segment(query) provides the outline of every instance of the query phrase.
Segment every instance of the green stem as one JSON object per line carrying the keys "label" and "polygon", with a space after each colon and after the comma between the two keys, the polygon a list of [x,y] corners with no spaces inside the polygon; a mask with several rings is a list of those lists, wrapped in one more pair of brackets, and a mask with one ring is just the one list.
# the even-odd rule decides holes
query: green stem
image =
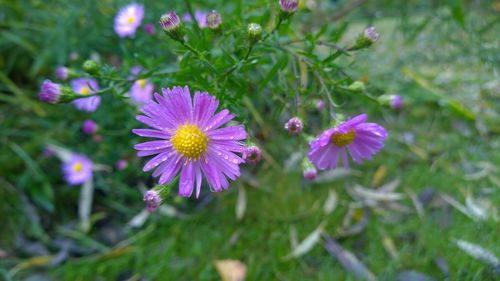
{"label": "green stem", "polygon": [[199,35],[201,31],[196,20],[195,15],[192,8],[190,1],[191,0],[184,0],[185,3],[189,14],[191,16],[192,22],[194,26],[194,28]]}
{"label": "green stem", "polygon": [[218,72],[216,68],[206,59],[205,58],[201,52],[194,48],[184,41],[179,41],[183,46],[194,54],[204,63],[216,74],[218,74]]}

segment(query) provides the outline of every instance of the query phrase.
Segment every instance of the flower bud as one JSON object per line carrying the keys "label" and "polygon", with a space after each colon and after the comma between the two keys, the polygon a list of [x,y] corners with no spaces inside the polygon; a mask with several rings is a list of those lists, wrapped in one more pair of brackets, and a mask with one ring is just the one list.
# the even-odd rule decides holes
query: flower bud
{"label": "flower bud", "polygon": [[146,209],[151,213],[158,208],[168,195],[171,189],[168,186],[164,185],[157,185],[152,189],[148,190],[144,195],[143,200],[144,200],[146,205]]}
{"label": "flower bud", "polygon": [[155,26],[151,23],[149,23],[145,25],[143,29],[144,29],[144,30],[147,34],[152,36],[153,35],[155,34]]}
{"label": "flower bud", "polygon": [[370,46],[378,40],[380,36],[375,27],[372,26],[365,29],[358,37],[356,41],[355,46],[352,47],[348,50],[356,50],[366,48]]}
{"label": "flower bud", "polygon": [[293,13],[297,11],[298,6],[299,2],[298,0],[279,0],[280,10],[281,11],[280,16],[281,19],[286,19],[292,15]]}
{"label": "flower bud", "polygon": [[316,101],[315,106],[318,111],[322,112],[325,108],[325,104],[323,100],[320,99]]}
{"label": "flower bud", "polygon": [[83,63],[83,71],[93,76],[95,76],[99,74],[100,70],[100,68],[96,61],[92,60],[88,60]]}
{"label": "flower bud", "polygon": [[365,86],[363,82],[361,81],[356,81],[349,85],[347,89],[354,92],[363,92],[365,90]]}
{"label": "flower bud", "polygon": [[262,156],[262,152],[260,148],[254,145],[251,145],[247,147],[243,154],[243,158],[245,161],[246,162],[252,164],[256,164],[261,160]]}
{"label": "flower bud", "polygon": [[247,28],[247,33],[248,39],[252,45],[259,41],[261,39],[262,35],[262,28],[260,24],[254,23],[250,23]]}
{"label": "flower bud", "polygon": [[180,19],[175,12],[176,11],[171,11],[167,13],[162,15],[159,22],[163,30],[173,39],[177,41],[184,41],[184,32],[181,20]]}
{"label": "flower bud", "polygon": [[219,29],[222,23],[221,15],[216,11],[214,10],[210,12],[209,12],[206,17],[206,24],[209,29],[215,30]]}
{"label": "flower bud", "polygon": [[69,70],[68,68],[63,66],[60,66],[56,68],[55,73],[56,78],[62,81],[64,81],[68,78],[69,74]]}
{"label": "flower bud", "polygon": [[307,180],[311,181],[317,178],[317,171],[315,167],[308,158],[304,158],[302,162],[302,166],[303,174],[304,179]]}
{"label": "flower bud", "polygon": [[303,128],[303,124],[301,119],[297,117],[293,117],[284,125],[285,129],[288,130],[289,135],[293,136],[296,135],[301,132]]}
{"label": "flower bud", "polygon": [[39,95],[39,99],[44,102],[54,104],[68,102],[76,98],[78,96],[70,88],[53,82],[47,79],[43,83],[40,89]]}
{"label": "flower bud", "polygon": [[398,110],[402,109],[403,105],[403,100],[402,96],[398,95],[392,95],[390,99],[390,107],[393,109]]}
{"label": "flower bud", "polygon": [[128,161],[124,159],[119,159],[116,163],[115,165],[116,169],[120,171],[126,169],[128,165]]}
{"label": "flower bud", "polygon": [[97,130],[98,127],[96,123],[92,120],[88,119],[89,120],[85,120],[82,127],[82,130],[85,134],[90,135],[94,134]]}

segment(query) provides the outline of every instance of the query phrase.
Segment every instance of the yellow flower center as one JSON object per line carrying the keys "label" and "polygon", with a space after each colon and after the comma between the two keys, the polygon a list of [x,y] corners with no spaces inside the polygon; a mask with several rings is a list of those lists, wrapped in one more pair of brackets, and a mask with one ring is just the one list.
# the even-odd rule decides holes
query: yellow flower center
{"label": "yellow flower center", "polygon": [[76,172],[80,172],[82,169],[82,164],[79,162],[75,163],[72,167],[73,171]]}
{"label": "yellow flower center", "polygon": [[195,125],[186,124],[181,126],[176,130],[175,135],[171,139],[172,145],[173,143],[173,148],[184,156],[190,159],[199,159],[202,154],[206,152],[208,141],[208,137]]}
{"label": "yellow flower center", "polygon": [[85,87],[81,88],[80,92],[82,95],[86,95],[90,94],[90,89],[88,87]]}
{"label": "yellow flower center", "polygon": [[331,137],[330,141],[334,144],[340,147],[341,147],[345,146],[349,144],[354,140],[356,135],[353,129],[346,133],[334,133]]}
{"label": "yellow flower center", "polygon": [[137,82],[139,86],[139,87],[144,88],[146,84],[147,81],[144,79],[140,79],[138,80],[137,81]]}
{"label": "yellow flower center", "polygon": [[134,16],[130,16],[127,20],[128,24],[133,24],[135,20]]}

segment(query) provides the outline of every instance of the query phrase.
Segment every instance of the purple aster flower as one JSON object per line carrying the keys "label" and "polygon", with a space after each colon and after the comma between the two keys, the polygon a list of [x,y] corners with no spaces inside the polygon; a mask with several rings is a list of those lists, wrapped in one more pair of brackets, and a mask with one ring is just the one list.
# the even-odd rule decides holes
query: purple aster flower
{"label": "purple aster flower", "polygon": [[217,11],[213,10],[206,15],[206,23],[207,27],[213,30],[217,29],[221,26],[222,22],[222,20],[221,16]]}
{"label": "purple aster flower", "polygon": [[144,30],[147,34],[152,35],[156,34],[155,33],[155,26],[151,23],[149,23],[144,26]]}
{"label": "purple aster flower", "polygon": [[281,10],[282,11],[286,13],[293,13],[297,10],[298,6],[298,0],[279,0],[279,3]]}
{"label": "purple aster flower", "polygon": [[[93,93],[100,89],[95,79],[81,78],[77,79],[71,80],[70,84],[73,90],[78,94],[85,96]],[[100,104],[101,98],[100,96],[93,96],[86,98],[82,98],[72,101],[76,108],[83,111],[92,112],[96,110]]]}
{"label": "purple aster flower", "polygon": [[135,81],[130,90],[130,94],[131,98],[135,103],[140,104],[146,103],[150,101],[152,99],[152,95],[154,90],[154,84],[147,82],[149,81],[144,79],[140,79]]}
{"label": "purple aster flower", "polygon": [[181,22],[175,11],[171,11],[161,16],[161,17],[159,22],[161,27],[167,32],[173,32],[174,30],[178,30],[181,26]]}
{"label": "purple aster flower", "polygon": [[258,146],[252,145],[248,147],[247,147],[244,152],[243,155],[243,159],[244,159],[246,163],[253,164],[257,164],[262,158],[262,153],[261,149]]}
{"label": "purple aster flower", "polygon": [[317,170],[313,167],[309,167],[303,171],[303,176],[305,180],[312,181],[316,179],[317,175]]}
{"label": "purple aster flower", "polygon": [[82,184],[92,179],[93,172],[92,171],[93,165],[92,161],[85,156],[77,154],[73,154],[67,161],[63,163],[63,169],[64,177],[68,184],[73,185],[77,185]]}
{"label": "purple aster flower", "polygon": [[307,156],[313,164],[320,170],[333,169],[337,167],[339,157],[341,156],[345,170],[349,168],[347,153],[348,152],[355,163],[361,164],[364,159],[371,160],[372,156],[383,148],[387,133],[386,129],[379,125],[374,123],[365,123],[368,115],[362,114],[340,124],[336,127],[325,130],[325,131],[310,143],[310,150]]}
{"label": "purple aster flower", "polygon": [[288,130],[289,135],[293,135],[292,136],[296,135],[301,132],[303,128],[303,124],[300,118],[296,117],[292,117],[285,125],[284,127],[287,131]]}
{"label": "purple aster flower", "polygon": [[316,109],[321,112],[322,111],[325,109],[325,105],[324,101],[320,99],[319,101],[318,99],[315,105]]}
{"label": "purple aster flower", "polygon": [[148,190],[144,195],[143,200],[145,201],[147,210],[150,213],[154,212],[154,211],[161,203],[162,199],[158,191],[154,190]]}
{"label": "purple aster flower", "polygon": [[391,95],[390,105],[392,109],[398,110],[402,108],[403,106],[403,97],[399,95],[393,95],[392,97]]}
{"label": "purple aster flower", "polygon": [[47,79],[43,83],[40,90],[39,95],[39,99],[44,102],[54,104],[58,103],[60,99],[62,94],[61,87],[60,85],[51,81]]}
{"label": "purple aster flower", "polygon": [[377,41],[378,40],[380,35],[379,34],[375,27],[372,26],[365,29],[363,34],[366,39],[373,43]]}
{"label": "purple aster flower", "polygon": [[97,125],[93,120],[87,119],[89,120],[85,120],[82,127],[82,130],[85,134],[90,135],[94,134],[97,130]]}
{"label": "purple aster flower", "polygon": [[[200,28],[205,28],[207,25],[207,20],[206,22],[207,17],[207,13],[203,11],[199,10],[196,10],[195,13],[195,19],[198,24]],[[186,22],[191,22],[192,20],[191,14],[187,13],[183,15],[183,20]]]}
{"label": "purple aster flower", "polygon": [[69,70],[68,68],[63,66],[60,66],[56,68],[55,73],[56,78],[63,81],[67,79],[69,75]]}
{"label": "purple aster flower", "polygon": [[116,33],[119,37],[133,37],[137,29],[141,24],[144,14],[144,7],[142,4],[132,3],[126,6],[121,8],[117,14],[114,21],[114,29]]}
{"label": "purple aster flower", "polygon": [[115,165],[116,169],[120,171],[126,169],[128,165],[128,161],[124,159],[119,159],[116,163]]}
{"label": "purple aster flower", "polygon": [[207,93],[196,92],[193,101],[188,86],[169,89],[163,89],[163,95],[155,93],[155,99],[144,105],[141,110],[145,115],[138,115],[136,119],[154,129],[133,129],[134,133],[140,136],[160,139],[135,145],[139,157],[155,155],[152,159],[147,162],[142,170],[147,171],[156,169],[153,173],[154,178],[159,176],[159,184],[165,184],[171,182],[176,175],[180,173],[179,184],[179,196],[190,197],[196,184],[196,197],[199,196],[202,180],[202,175],[204,175],[212,191],[217,192],[227,189],[229,185],[227,178],[234,180],[240,176],[239,165],[245,161],[235,153],[242,153],[245,149],[240,141],[246,139],[247,135],[242,125],[226,127],[221,127],[235,117],[226,109],[216,113],[219,102]]}

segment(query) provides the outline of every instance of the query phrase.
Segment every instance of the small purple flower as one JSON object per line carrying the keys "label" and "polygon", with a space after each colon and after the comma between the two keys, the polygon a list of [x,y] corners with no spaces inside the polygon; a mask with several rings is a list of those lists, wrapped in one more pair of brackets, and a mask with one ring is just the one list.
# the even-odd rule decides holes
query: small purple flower
{"label": "small purple flower", "polygon": [[47,147],[44,147],[42,155],[47,158],[49,158],[55,155],[56,153],[54,149],[49,146],[45,146]]}
{"label": "small purple flower", "polygon": [[[86,96],[95,92],[99,90],[99,87],[96,80],[92,79],[84,78],[80,78],[69,81],[72,88],[76,93],[81,95]],[[81,98],[73,101],[74,106],[78,109],[83,111],[92,112],[96,110],[100,104],[101,98],[100,96],[92,96],[87,98]]]}
{"label": "small purple flower", "polygon": [[55,73],[56,78],[60,80],[64,81],[68,78],[69,74],[69,70],[68,68],[63,66],[60,66],[56,68]]}
{"label": "small purple flower", "polygon": [[303,176],[305,180],[312,181],[316,179],[317,175],[317,170],[313,167],[309,167],[303,171]]}
{"label": "small purple flower", "polygon": [[297,10],[298,6],[298,0],[279,0],[279,3],[281,10],[282,11],[286,13],[293,13]]}
{"label": "small purple flower", "polygon": [[181,22],[175,11],[171,11],[167,13],[163,15],[162,15],[159,22],[161,27],[167,32],[171,32],[180,28],[181,26]]}
{"label": "small purple flower", "polygon": [[116,33],[119,37],[133,37],[137,29],[141,24],[144,14],[144,7],[142,4],[132,3],[126,6],[122,7],[117,14],[114,21],[114,29]]}
{"label": "small purple flower", "polygon": [[67,161],[63,163],[63,169],[64,177],[68,184],[73,185],[77,185],[82,184],[92,179],[93,172],[92,171],[93,165],[92,161],[83,155],[77,154],[73,154]]}
{"label": "small purple flower", "polygon": [[316,109],[321,112],[322,111],[325,109],[325,105],[324,101],[320,99],[319,101],[318,99],[315,105]]}
{"label": "small purple flower", "polygon": [[155,93],[155,99],[142,106],[141,110],[145,115],[137,115],[137,120],[153,128],[154,129],[133,129],[134,134],[144,137],[150,137],[160,139],[135,145],[139,157],[156,155],[144,165],[144,172],[154,169],[153,176],[159,177],[159,184],[165,184],[171,182],[177,174],[180,174],[179,183],[179,196],[190,197],[196,186],[196,197],[198,197],[201,189],[202,177],[204,175],[212,191],[219,192],[229,187],[228,178],[234,180],[240,176],[239,165],[245,161],[235,153],[242,153],[245,149],[241,141],[247,138],[243,125],[221,127],[235,117],[226,109],[216,113],[219,102],[207,93],[195,92],[193,99],[187,86],[168,89],[163,89],[163,95]]}
{"label": "small purple flower", "polygon": [[144,195],[143,200],[145,201],[147,210],[150,213],[154,212],[154,211],[161,203],[162,199],[158,191],[154,190],[148,190]]}
{"label": "small purple flower", "polygon": [[364,159],[371,160],[372,156],[383,148],[385,139],[387,138],[387,132],[385,128],[375,123],[365,123],[368,115],[362,114],[340,124],[336,127],[325,130],[322,134],[315,138],[310,144],[310,150],[308,154],[309,160],[320,170],[331,169],[335,169],[341,156],[345,169],[349,168],[347,153],[348,152],[353,160],[358,164],[362,163]]}
{"label": "small purple flower", "polygon": [[152,35],[156,34],[155,33],[155,28],[154,24],[150,23],[149,23],[144,26],[144,30],[147,34]]}
{"label": "small purple flower", "polygon": [[375,27],[372,26],[365,29],[363,35],[364,33],[364,37],[372,43],[376,42],[379,38],[379,34]]}
{"label": "small purple flower", "polygon": [[143,104],[149,102],[152,98],[153,93],[154,89],[154,84],[147,82],[149,81],[144,79],[140,79],[135,81],[130,90],[130,94],[131,98],[135,103],[139,104]]}
{"label": "small purple flower", "polygon": [[[207,13],[203,11],[199,10],[196,10],[195,13],[195,18],[200,28],[205,28],[207,25],[207,20],[206,22],[207,17]],[[192,20],[191,14],[187,13],[183,15],[183,20],[186,22],[191,22]]]}
{"label": "small purple flower", "polygon": [[262,158],[262,152],[261,150],[258,146],[252,145],[248,147],[247,147],[244,152],[243,155],[243,159],[244,159],[246,163],[253,164],[253,165],[258,163]]}
{"label": "small purple flower", "polygon": [[82,130],[85,134],[90,135],[94,134],[97,130],[97,125],[93,120],[87,119],[89,120],[85,120],[82,127]]}
{"label": "small purple flower", "polygon": [[284,127],[287,131],[288,130],[289,135],[293,136],[296,135],[301,132],[303,128],[303,124],[300,118],[296,117],[292,117],[285,125]]}
{"label": "small purple flower", "polygon": [[62,94],[61,87],[60,85],[51,81],[47,79],[43,83],[40,90],[39,95],[39,99],[44,102],[54,104],[58,103],[60,99]]}
{"label": "small purple flower", "polygon": [[206,15],[206,26],[211,29],[214,30],[219,28],[222,23],[222,19],[220,14],[217,11],[213,10]]}
{"label": "small purple flower", "polygon": [[119,159],[116,163],[115,165],[116,169],[120,171],[126,169],[128,165],[128,161],[124,159]]}
{"label": "small purple flower", "polygon": [[403,97],[399,95],[393,95],[392,97],[391,95],[390,105],[392,109],[399,110],[403,107]]}
{"label": "small purple flower", "polygon": [[140,74],[143,70],[143,68],[139,65],[134,65],[136,66],[131,67],[130,71],[132,75],[136,75]]}

